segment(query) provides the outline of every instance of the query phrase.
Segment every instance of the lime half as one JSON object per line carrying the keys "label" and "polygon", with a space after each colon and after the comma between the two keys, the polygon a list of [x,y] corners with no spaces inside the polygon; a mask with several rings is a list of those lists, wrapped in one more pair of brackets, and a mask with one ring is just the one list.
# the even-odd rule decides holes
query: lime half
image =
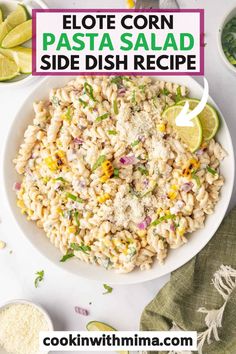
{"label": "lime half", "polygon": [[[97,321],[90,321],[86,326],[87,330],[90,331],[117,331],[116,329],[105,323]],[[120,351],[117,353],[122,354],[129,354],[129,351]]]}
{"label": "lime half", "polygon": [[0,53],[4,55],[10,59],[15,61],[17,63],[20,72],[26,74],[30,74],[32,70],[32,48],[20,47],[21,46],[10,49],[8,49],[0,48]]}
{"label": "lime half", "polygon": [[21,44],[27,41],[32,38],[32,20],[28,20],[28,21],[22,23],[11,30],[2,41],[2,47],[5,48],[12,48]]}
{"label": "lime half", "polygon": [[193,152],[197,150],[200,146],[202,142],[202,128],[201,123],[198,117],[196,117],[191,120],[193,124],[193,126],[192,127],[186,126],[176,126],[176,118],[179,114],[182,111],[183,107],[179,105],[175,105],[168,108],[163,112],[162,117],[169,123],[179,136],[180,140],[188,146],[191,152]]}
{"label": "lime half", "polygon": [[[203,132],[203,139],[206,141],[212,139],[216,134],[218,130],[220,122],[219,117],[217,112],[211,105],[207,104],[203,110],[198,116],[200,120],[202,126]],[[177,103],[183,106],[187,100],[188,100],[190,108],[190,109],[194,109],[198,104],[201,101],[197,99],[185,99]]]}
{"label": "lime half", "polygon": [[6,81],[11,79],[17,76],[19,72],[19,69],[16,63],[12,60],[8,58],[1,54],[0,55],[0,81]]}
{"label": "lime half", "polygon": [[9,14],[9,15],[0,25],[0,44],[2,41],[6,36],[13,28],[26,21],[27,19],[27,12],[26,8],[22,5],[18,4],[16,10],[15,10]]}

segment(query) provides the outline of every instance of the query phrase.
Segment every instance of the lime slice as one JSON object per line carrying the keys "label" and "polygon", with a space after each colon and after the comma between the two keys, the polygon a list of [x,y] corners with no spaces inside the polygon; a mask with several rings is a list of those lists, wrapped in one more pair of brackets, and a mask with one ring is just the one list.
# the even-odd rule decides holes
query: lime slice
{"label": "lime slice", "polygon": [[[204,109],[198,116],[200,120],[202,126],[203,132],[203,139],[206,141],[212,139],[216,134],[218,130],[220,122],[219,117],[217,112],[211,105],[207,104]],[[190,108],[190,109],[194,109],[200,101],[201,100],[195,99],[185,99],[178,102],[178,104],[183,105],[188,100]]]}
{"label": "lime slice", "polygon": [[31,48],[19,47],[14,47],[16,48],[8,49],[0,48],[0,53],[4,55],[10,59],[15,61],[17,63],[20,72],[26,74],[30,74],[32,71],[32,50]]}
{"label": "lime slice", "polygon": [[183,107],[179,105],[175,105],[168,108],[164,111],[162,115],[164,119],[166,119],[177,133],[181,141],[186,144],[189,148],[191,152],[193,152],[197,150],[200,146],[202,142],[202,127],[200,121],[198,117],[193,118],[192,121],[194,125],[192,126],[194,127],[182,126],[176,126],[175,121],[176,118],[181,111],[182,111]]}
{"label": "lime slice", "polygon": [[22,23],[11,30],[2,41],[2,47],[5,48],[12,48],[21,44],[27,41],[32,38],[32,20],[28,20],[28,21]]}
{"label": "lime slice", "polygon": [[16,10],[9,14],[9,15],[0,25],[0,44],[5,37],[13,28],[26,21],[27,19],[27,12],[26,8],[22,5],[18,4]]}
{"label": "lime slice", "polygon": [[[117,331],[116,329],[105,323],[97,321],[90,321],[86,326],[87,330],[90,331]],[[117,353],[122,354],[129,354],[129,351],[120,351]]]}
{"label": "lime slice", "polygon": [[0,24],[2,24],[3,20],[3,13],[1,7],[0,9]]}
{"label": "lime slice", "polygon": [[19,72],[19,69],[16,63],[8,58],[1,54],[0,55],[0,81],[6,81],[11,79],[17,76]]}

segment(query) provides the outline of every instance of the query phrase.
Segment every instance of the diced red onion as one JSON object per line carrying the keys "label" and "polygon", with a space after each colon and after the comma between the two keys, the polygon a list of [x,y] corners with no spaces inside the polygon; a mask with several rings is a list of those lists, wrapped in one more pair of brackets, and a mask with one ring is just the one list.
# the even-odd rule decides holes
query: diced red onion
{"label": "diced red onion", "polygon": [[170,228],[171,231],[174,232],[175,232],[175,227],[174,223],[171,223]]}
{"label": "diced red onion", "polygon": [[86,185],[85,181],[80,181],[80,185],[83,189],[84,187],[85,189]]}
{"label": "diced red onion", "polygon": [[21,188],[21,183],[20,182],[16,182],[13,186],[13,190],[15,191],[19,191]]}
{"label": "diced red onion", "polygon": [[86,316],[90,315],[89,314],[89,311],[88,310],[78,306],[75,306],[74,308],[76,313]]}
{"label": "diced red onion", "polygon": [[135,156],[124,156],[120,158],[120,162],[124,165],[130,165],[135,163]]}
{"label": "diced red onion", "polygon": [[145,140],[145,136],[138,136],[138,140],[141,142],[144,142]]}
{"label": "diced red onion", "polygon": [[192,188],[194,186],[192,182],[186,182],[188,183],[184,183],[181,187],[181,190],[185,192],[189,192]]}
{"label": "diced red onion", "polygon": [[144,220],[137,225],[140,230],[143,230],[147,228],[151,222],[151,217],[149,216],[147,216]]}
{"label": "diced red onion", "polygon": [[79,144],[77,145],[82,145],[83,144],[83,140],[79,138],[74,138],[74,143]]}
{"label": "diced red onion", "polygon": [[118,90],[118,95],[123,96],[126,92],[126,88],[123,87]]}
{"label": "diced red onion", "polygon": [[197,150],[195,154],[199,156],[203,154],[204,152],[204,150],[202,149],[198,149],[200,150]]}
{"label": "diced red onion", "polygon": [[146,186],[146,188],[149,184],[149,180],[147,179],[146,178],[143,182],[144,186]]}

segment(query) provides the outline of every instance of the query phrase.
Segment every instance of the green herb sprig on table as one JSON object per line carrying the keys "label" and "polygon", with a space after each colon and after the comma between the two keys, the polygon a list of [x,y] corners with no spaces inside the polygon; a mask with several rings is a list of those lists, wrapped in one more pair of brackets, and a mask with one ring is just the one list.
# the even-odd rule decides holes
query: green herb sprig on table
{"label": "green herb sprig on table", "polygon": [[111,293],[113,290],[113,288],[106,284],[103,284],[103,286],[106,291],[106,292],[103,293],[103,295],[105,295]]}
{"label": "green herb sprig on table", "polygon": [[39,271],[35,273],[36,275],[35,281],[34,282],[35,288],[38,288],[40,282],[42,282],[44,278],[44,270],[40,271]]}

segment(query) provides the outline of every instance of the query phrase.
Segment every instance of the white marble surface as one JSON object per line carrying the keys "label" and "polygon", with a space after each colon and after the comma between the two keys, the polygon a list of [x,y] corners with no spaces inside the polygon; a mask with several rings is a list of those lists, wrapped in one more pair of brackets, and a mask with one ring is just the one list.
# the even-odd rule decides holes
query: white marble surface
{"label": "white marble surface", "polygon": [[[2,178],[1,176],[0,189],[0,214],[2,222],[0,226],[0,239],[7,241],[7,248],[0,253],[0,303],[15,298],[26,298],[42,304],[51,313],[56,330],[83,330],[87,321],[94,319],[106,322],[121,330],[133,330],[138,329],[140,316],[143,308],[149,302],[168,279],[168,276],[149,282],[137,285],[127,286],[114,286],[113,294],[103,295],[103,288],[101,284],[70,275],[47,261],[43,256],[36,252],[20,232],[16,226],[13,218],[5,206],[4,194],[2,190]],[[218,25],[222,17],[236,4],[235,0],[220,1],[210,0],[179,0],[181,7],[196,8],[204,8],[206,12],[205,28],[206,36],[206,60],[205,65],[207,78],[210,85],[210,92],[225,116],[233,138],[235,151],[236,151],[236,101],[235,97],[236,87],[236,77],[226,69],[218,54],[217,45],[217,37]],[[32,89],[36,80],[32,84],[24,88],[0,88],[0,151],[3,151],[4,140],[12,120],[21,103]],[[49,7],[86,8],[98,8],[124,7],[124,0],[88,0],[84,1],[78,0],[45,0]],[[34,272],[45,269],[45,279],[38,289],[34,289]],[[85,317],[75,314],[73,308],[76,304],[90,310],[90,317]],[[234,193],[231,205],[236,204],[236,193]]]}

